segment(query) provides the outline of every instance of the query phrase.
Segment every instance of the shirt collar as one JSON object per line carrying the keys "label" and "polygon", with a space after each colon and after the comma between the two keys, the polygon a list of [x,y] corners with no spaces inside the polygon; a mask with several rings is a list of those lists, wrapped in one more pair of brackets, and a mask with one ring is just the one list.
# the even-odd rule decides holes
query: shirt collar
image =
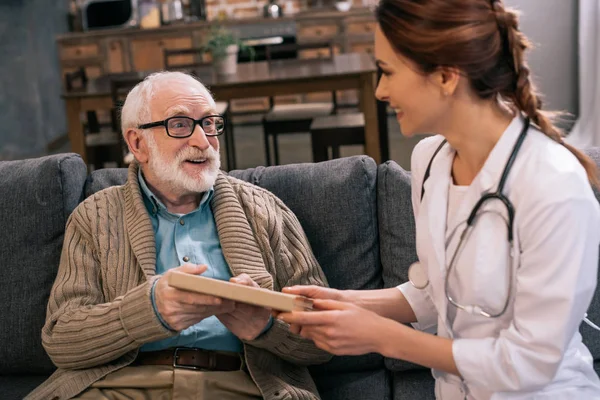
{"label": "shirt collar", "polygon": [[[162,202],[151,190],[148,186],[142,173],[142,169],[138,168],[138,179],[140,187],[142,190],[142,196],[147,210],[150,215],[155,216],[159,213],[165,213],[174,217],[175,214],[170,213]],[[203,208],[207,204],[209,203],[213,196],[214,192],[214,185],[208,191],[204,193],[200,202],[197,208],[188,214],[193,213]]]}

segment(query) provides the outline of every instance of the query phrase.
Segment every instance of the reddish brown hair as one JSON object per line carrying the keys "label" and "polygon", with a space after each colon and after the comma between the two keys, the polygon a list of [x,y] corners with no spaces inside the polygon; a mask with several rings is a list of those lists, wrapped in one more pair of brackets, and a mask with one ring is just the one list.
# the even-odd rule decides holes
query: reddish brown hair
{"label": "reddish brown hair", "polygon": [[591,183],[600,188],[596,164],[584,153],[563,141],[562,133],[552,122],[548,113],[542,112],[542,102],[530,77],[530,70],[524,58],[525,51],[531,47],[525,35],[519,30],[517,13],[504,7],[502,0],[381,0],[374,13],[383,33],[396,51],[416,63],[424,74],[433,73],[438,67],[453,67],[461,71],[468,79],[475,93],[484,100],[500,96],[511,103],[528,117],[544,133],[570,150],[584,167]]}

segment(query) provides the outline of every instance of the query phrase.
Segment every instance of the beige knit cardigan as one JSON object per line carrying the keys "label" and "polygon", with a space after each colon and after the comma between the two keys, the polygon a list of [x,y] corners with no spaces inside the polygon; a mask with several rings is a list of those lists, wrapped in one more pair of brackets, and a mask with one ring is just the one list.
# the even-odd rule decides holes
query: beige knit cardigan
{"label": "beige knit cardigan", "polygon": [[[42,331],[42,343],[58,370],[25,399],[70,399],[107,374],[131,364],[143,344],[166,338],[176,334],[164,328],[154,313],[149,294],[155,275],[156,252],[154,232],[142,198],[138,181],[138,167],[135,163],[129,169],[126,185],[108,188],[89,197],[76,208],[67,223],[59,270],[49,298],[46,323]],[[326,279],[314,256],[304,233],[296,217],[281,201],[268,191],[220,173],[211,203],[224,256],[234,276],[246,273],[262,287],[280,291],[283,287],[298,284],[326,285]],[[319,399],[317,391],[306,365],[326,362],[331,356],[316,348],[313,343],[291,333],[283,322],[276,319],[271,329],[254,340],[244,342],[244,353],[249,372],[265,399]]]}

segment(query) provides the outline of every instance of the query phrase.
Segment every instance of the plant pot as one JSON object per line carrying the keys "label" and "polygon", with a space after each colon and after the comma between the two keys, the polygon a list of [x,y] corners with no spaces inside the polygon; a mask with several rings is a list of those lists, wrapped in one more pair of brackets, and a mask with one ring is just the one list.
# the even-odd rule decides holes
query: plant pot
{"label": "plant pot", "polygon": [[226,56],[215,61],[214,65],[218,75],[229,75],[237,73],[237,60],[239,48],[238,45],[229,45],[226,50]]}

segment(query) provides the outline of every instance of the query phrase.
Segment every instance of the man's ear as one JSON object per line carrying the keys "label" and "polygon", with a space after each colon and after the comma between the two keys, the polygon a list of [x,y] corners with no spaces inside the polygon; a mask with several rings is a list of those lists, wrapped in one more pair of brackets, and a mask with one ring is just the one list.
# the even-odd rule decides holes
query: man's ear
{"label": "man's ear", "polygon": [[434,82],[439,88],[441,96],[447,97],[452,96],[455,92],[459,84],[461,78],[461,74],[459,70],[455,68],[451,67],[439,67],[434,74]]}
{"label": "man's ear", "polygon": [[149,157],[149,153],[146,141],[141,129],[128,128],[124,135],[124,138],[131,152],[135,158],[138,162],[143,163],[147,162]]}

